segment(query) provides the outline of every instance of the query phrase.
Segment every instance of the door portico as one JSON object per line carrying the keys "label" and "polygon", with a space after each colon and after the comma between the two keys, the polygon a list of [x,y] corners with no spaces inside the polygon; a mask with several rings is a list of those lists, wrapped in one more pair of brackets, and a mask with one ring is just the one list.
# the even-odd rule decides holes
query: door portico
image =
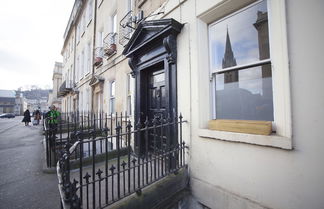
{"label": "door portico", "polygon": [[[177,117],[177,78],[176,59],[177,53],[176,38],[182,29],[183,25],[173,19],[165,19],[161,20],[157,20],[144,22],[140,23],[129,42],[122,53],[129,58],[129,64],[132,69],[135,80],[135,122],[140,121],[142,124],[146,119],[151,120],[155,118],[165,119],[169,117]],[[172,130],[171,136],[176,134],[177,130]],[[141,144],[141,151],[145,145]],[[176,142],[170,141],[171,145]]]}

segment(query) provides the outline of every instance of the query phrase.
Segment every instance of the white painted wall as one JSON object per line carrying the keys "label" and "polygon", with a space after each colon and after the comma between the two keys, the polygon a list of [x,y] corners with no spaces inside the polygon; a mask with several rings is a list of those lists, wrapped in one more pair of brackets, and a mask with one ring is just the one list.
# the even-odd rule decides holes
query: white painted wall
{"label": "white painted wall", "polygon": [[[202,27],[200,16],[204,13],[223,3],[222,1],[203,1],[187,0],[181,6],[177,5],[178,1],[170,0],[167,4],[170,12],[164,18],[173,18],[185,25],[178,37],[178,106],[179,110],[189,122],[184,126],[184,139],[190,144],[189,155],[189,162],[191,181],[191,189],[200,202],[212,208],[228,209],[239,208],[316,209],[324,208],[324,166],[322,162],[324,155],[324,137],[321,130],[324,125],[324,97],[322,92],[324,76],[323,68],[320,62],[323,58],[323,51],[324,45],[322,39],[324,35],[323,13],[324,1],[300,1],[286,0],[287,34],[290,80],[292,127],[292,150],[226,141],[213,138],[200,137],[199,130],[205,127],[210,114],[209,109],[209,88],[200,84],[208,80],[208,63],[202,63],[198,61],[209,55],[203,38],[206,28]],[[201,48],[205,48],[207,53],[201,53]],[[238,3],[244,5],[244,1],[232,1]]]}
{"label": "white painted wall", "polygon": [[[324,35],[323,12],[324,2],[319,0],[305,1],[286,0],[287,38],[290,76],[289,80],[291,96],[292,136],[293,150],[286,150],[278,148],[257,145],[216,139],[218,137],[202,137],[201,130],[205,128],[211,114],[209,88],[208,83],[209,71],[208,62],[204,61],[208,55],[207,28],[206,24],[224,15],[221,11],[215,14],[211,12],[217,5],[221,5],[226,1],[214,0],[169,0],[157,10],[165,12],[158,16],[152,16],[152,19],[165,18],[173,18],[184,24],[182,31],[178,36],[178,57],[177,61],[178,89],[178,110],[188,122],[183,127],[183,138],[189,146],[187,160],[189,164],[192,192],[200,202],[211,208],[227,209],[260,208],[289,209],[319,209],[324,208],[324,170],[322,160],[324,156],[324,138],[322,132],[324,113],[324,99],[322,91],[324,87],[324,73],[320,62],[323,58],[324,43],[322,39]],[[130,70],[127,64],[127,60],[120,56],[121,46],[118,46],[117,53],[113,58],[104,62],[103,66],[94,72],[105,78],[103,97],[103,108],[106,113],[109,109],[108,82],[116,79],[116,111],[124,111],[126,104],[126,75]],[[83,47],[93,36],[89,34],[93,29],[91,23],[80,43],[76,46],[78,54]],[[98,14],[102,19],[98,21],[97,25],[103,24],[108,13],[103,11],[108,1],[104,1]],[[85,92],[88,85],[88,77],[79,82],[78,88],[81,92]],[[251,0],[227,0],[241,7]],[[257,140],[272,140],[266,137],[253,137]],[[117,6],[118,10],[122,7],[118,0]],[[231,135],[232,138],[243,137],[239,135]],[[283,3],[283,0],[270,0]],[[118,14],[118,20],[123,15]],[[230,136],[225,134],[223,138]],[[103,31],[108,32],[108,28]],[[227,11],[231,10],[230,6]]]}

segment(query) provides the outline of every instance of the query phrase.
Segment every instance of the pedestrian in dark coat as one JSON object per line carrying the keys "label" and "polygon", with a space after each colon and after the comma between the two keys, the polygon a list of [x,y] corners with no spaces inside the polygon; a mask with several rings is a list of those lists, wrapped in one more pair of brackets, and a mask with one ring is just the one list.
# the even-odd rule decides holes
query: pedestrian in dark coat
{"label": "pedestrian in dark coat", "polygon": [[[39,125],[39,121],[41,120],[41,114],[39,110],[38,109],[35,111],[34,120],[36,121],[35,125]],[[33,124],[34,126],[34,121]]]}
{"label": "pedestrian in dark coat", "polygon": [[28,109],[24,112],[24,117],[22,121],[23,122],[25,122],[25,126],[28,126],[29,124],[30,121],[31,123],[30,113]]}

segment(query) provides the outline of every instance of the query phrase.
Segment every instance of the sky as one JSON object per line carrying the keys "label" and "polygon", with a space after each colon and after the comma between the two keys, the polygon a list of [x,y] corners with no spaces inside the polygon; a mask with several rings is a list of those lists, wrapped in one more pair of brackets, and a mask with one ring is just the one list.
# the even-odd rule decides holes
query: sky
{"label": "sky", "polygon": [[[253,24],[256,22],[258,11],[266,12],[266,2],[263,1],[236,14],[220,21],[210,27],[210,37],[212,46],[210,50],[212,59],[211,64],[212,69],[217,70],[222,69],[222,61],[224,57],[227,31],[228,31],[234,56],[236,60],[237,65],[252,63],[260,59],[258,39],[258,33]],[[253,68],[249,68],[246,70],[239,70],[239,87],[247,90],[254,94],[263,94],[263,82],[268,82],[269,78],[262,78],[262,74],[261,67],[257,67]],[[225,85],[232,85],[232,83],[224,84],[224,74],[216,74],[216,90],[223,90]]]}
{"label": "sky", "polygon": [[210,27],[210,35],[212,46],[211,52],[213,59],[211,64],[213,69],[222,69],[222,60],[224,56],[227,30],[229,34],[232,48],[234,56],[238,65],[250,63],[259,60],[258,32],[257,31],[253,24],[257,21],[257,12],[259,11],[266,12],[266,2],[264,1],[262,2],[242,11],[242,12],[218,22]]}
{"label": "sky", "polygon": [[62,57],[60,53],[63,46],[63,35],[75,0],[0,0],[0,89],[16,90],[20,87],[27,89],[33,85],[43,88],[52,88],[52,72],[56,61],[62,62]]}

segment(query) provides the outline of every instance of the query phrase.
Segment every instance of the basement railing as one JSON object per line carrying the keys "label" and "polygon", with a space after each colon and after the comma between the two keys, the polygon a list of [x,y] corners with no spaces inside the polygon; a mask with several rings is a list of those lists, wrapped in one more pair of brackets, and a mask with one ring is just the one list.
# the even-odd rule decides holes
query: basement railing
{"label": "basement railing", "polygon": [[57,172],[59,180],[59,188],[61,196],[61,201],[63,208],[104,208],[134,193],[141,194],[141,190],[151,184],[171,174],[175,173],[186,165],[185,154],[186,145],[182,138],[182,126],[184,122],[182,116],[165,118],[157,117],[152,120],[146,118],[145,122],[139,122],[133,126],[127,115],[119,115],[115,118],[108,115],[99,114],[99,118],[93,115],[90,117],[85,115],[77,117],[79,121],[75,120],[71,121],[68,115],[65,125],[79,127],[74,129],[73,134],[68,134],[64,144],[57,149]]}
{"label": "basement railing", "polygon": [[[110,131],[109,134],[115,134],[115,129],[118,123],[122,125],[122,130],[126,128],[126,123],[130,118],[127,113],[123,114],[110,114],[110,115],[102,113],[93,114],[90,112],[83,112],[82,113],[78,112],[66,113],[61,113],[58,119],[58,123],[55,125],[49,123],[49,118],[44,115],[45,120],[44,121],[45,146],[46,152],[46,162],[48,169],[56,166],[60,153],[66,144],[67,143],[72,144],[77,141],[77,134],[83,133],[85,135],[89,136],[93,131],[96,124],[97,134],[99,134],[99,130],[103,130],[105,124]],[[90,153],[90,148],[86,149],[85,147],[85,152]],[[103,152],[102,143],[99,151]],[[97,121],[94,124],[94,118]]]}

